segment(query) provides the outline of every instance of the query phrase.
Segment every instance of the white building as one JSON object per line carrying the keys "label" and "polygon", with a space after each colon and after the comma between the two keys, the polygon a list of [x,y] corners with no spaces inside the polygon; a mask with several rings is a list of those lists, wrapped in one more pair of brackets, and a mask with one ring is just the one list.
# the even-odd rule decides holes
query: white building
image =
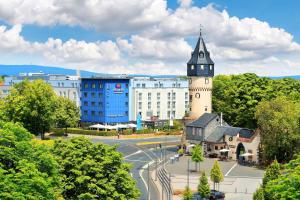
{"label": "white building", "polygon": [[129,121],[136,121],[138,112],[140,113],[143,121],[152,119],[150,118],[154,116],[161,120],[178,119],[182,119],[185,115],[189,108],[188,80],[183,78],[164,78],[142,77],[132,77],[130,86],[131,85],[129,94],[130,108],[129,106],[130,112]]}
{"label": "white building", "polygon": [[4,81],[4,85],[0,86],[0,97],[2,98],[8,95],[10,91],[13,84],[19,83],[24,80],[27,79],[32,81],[33,80],[41,79],[48,83],[53,87],[54,91],[58,96],[62,96],[67,98],[75,102],[77,106],[80,106],[80,81],[78,76],[74,76],[58,75],[54,74],[34,73],[20,73],[19,76],[11,76],[5,77]]}

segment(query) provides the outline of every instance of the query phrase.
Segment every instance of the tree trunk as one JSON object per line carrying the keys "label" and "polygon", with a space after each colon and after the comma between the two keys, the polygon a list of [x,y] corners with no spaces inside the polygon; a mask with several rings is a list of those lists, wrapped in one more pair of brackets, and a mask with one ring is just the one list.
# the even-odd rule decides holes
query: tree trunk
{"label": "tree trunk", "polygon": [[44,140],[45,139],[43,130],[41,133],[41,140]]}
{"label": "tree trunk", "polygon": [[195,162],[195,169],[197,173],[197,162]]}

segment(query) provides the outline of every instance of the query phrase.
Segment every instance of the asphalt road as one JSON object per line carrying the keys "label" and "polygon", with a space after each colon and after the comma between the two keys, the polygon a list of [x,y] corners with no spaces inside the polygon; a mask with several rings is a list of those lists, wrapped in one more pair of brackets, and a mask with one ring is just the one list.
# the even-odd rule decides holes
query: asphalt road
{"label": "asphalt road", "polygon": [[[176,151],[176,147],[170,147],[162,145],[162,149],[156,148],[156,144],[152,145],[142,146],[135,145],[138,143],[143,142],[159,142],[159,141],[168,143],[169,142],[179,142],[180,138],[177,136],[170,136],[166,137],[151,138],[135,139],[126,139],[128,140],[123,139],[117,140],[119,139],[93,138],[90,139],[94,142],[102,142],[106,144],[113,145],[118,144],[118,151],[124,155],[125,161],[130,163],[134,166],[131,171],[133,178],[137,181],[137,186],[141,192],[141,200],[148,200],[147,186],[148,184],[148,167],[147,167],[149,163],[153,163],[150,169],[155,167],[155,163],[156,159],[167,158],[174,154]],[[157,200],[159,194],[156,188],[150,179],[150,200]],[[165,149],[166,155],[162,154],[163,149]]]}

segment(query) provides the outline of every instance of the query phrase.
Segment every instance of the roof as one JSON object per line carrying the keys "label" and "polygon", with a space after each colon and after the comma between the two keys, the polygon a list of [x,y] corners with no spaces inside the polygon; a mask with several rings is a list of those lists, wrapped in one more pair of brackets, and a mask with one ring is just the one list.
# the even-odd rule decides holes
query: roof
{"label": "roof", "polygon": [[[215,63],[211,60],[209,51],[207,49],[203,38],[200,31],[200,35],[195,48],[190,59],[187,64],[213,64]],[[201,58],[200,54],[202,51],[203,55]]]}
{"label": "roof", "polygon": [[206,139],[206,141],[213,142],[219,142],[222,138],[225,135],[232,136],[236,136],[239,134],[240,137],[245,138],[251,138],[253,135],[253,131],[248,129],[236,127],[226,126],[217,126],[212,132]]}
{"label": "roof", "polygon": [[189,124],[187,124],[187,126],[194,127],[198,127],[202,128],[206,127],[207,124],[215,118],[219,116],[217,114],[209,113],[204,113],[203,115],[196,120],[192,122]]}

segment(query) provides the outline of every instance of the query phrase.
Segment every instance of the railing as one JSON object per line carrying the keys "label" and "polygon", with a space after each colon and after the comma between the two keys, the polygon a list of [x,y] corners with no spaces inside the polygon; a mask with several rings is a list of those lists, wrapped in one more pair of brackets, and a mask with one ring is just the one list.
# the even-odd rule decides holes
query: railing
{"label": "railing", "polygon": [[[163,195],[165,190],[166,195],[166,199],[168,200],[172,200],[173,193],[172,191],[171,182],[171,178],[165,169],[164,164],[158,169],[157,173],[158,173],[157,175],[160,182],[162,186],[162,195]],[[162,200],[163,200],[163,196],[162,196]]]}

